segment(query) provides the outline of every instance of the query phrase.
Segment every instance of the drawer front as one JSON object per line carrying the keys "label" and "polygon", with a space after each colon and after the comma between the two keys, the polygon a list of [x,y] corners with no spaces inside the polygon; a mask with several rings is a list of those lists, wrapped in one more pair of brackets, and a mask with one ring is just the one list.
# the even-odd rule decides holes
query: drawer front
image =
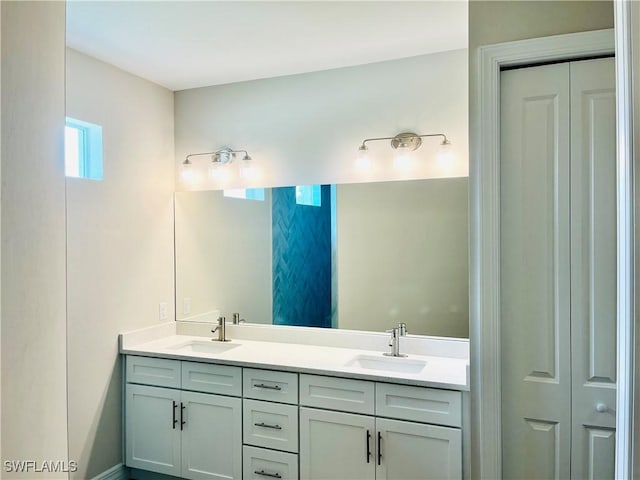
{"label": "drawer front", "polygon": [[300,405],[357,413],[368,414],[374,414],[374,382],[358,380],[310,375],[300,375]]}
{"label": "drawer front", "polygon": [[457,427],[461,427],[461,417],[462,413],[461,402],[461,392],[434,389],[421,387],[376,383],[376,416],[387,417]]}
{"label": "drawer front", "polygon": [[228,366],[193,362],[182,361],[182,389],[233,396],[241,396],[241,367]]}
{"label": "drawer front", "polygon": [[298,377],[296,373],[274,371],[244,368],[243,373],[243,396],[246,398],[292,404],[298,404]]}
{"label": "drawer front", "polygon": [[244,399],[243,404],[243,443],[250,445],[297,453],[298,449],[298,406],[280,404]]}
{"label": "drawer front", "polygon": [[243,480],[271,480],[275,479],[292,480],[298,480],[298,455],[290,453],[281,452],[248,446],[243,446]]}
{"label": "drawer front", "polygon": [[181,380],[181,376],[180,361],[176,360],[127,355],[126,360],[126,379],[127,383],[134,383],[165,387],[180,388]]}

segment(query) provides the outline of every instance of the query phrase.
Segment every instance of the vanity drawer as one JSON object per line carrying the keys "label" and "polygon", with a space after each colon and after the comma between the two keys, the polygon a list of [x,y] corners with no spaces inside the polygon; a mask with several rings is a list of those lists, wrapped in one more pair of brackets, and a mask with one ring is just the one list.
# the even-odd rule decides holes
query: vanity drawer
{"label": "vanity drawer", "polygon": [[298,404],[298,377],[296,373],[274,371],[244,368],[243,373],[243,397],[248,398],[293,404]]}
{"label": "vanity drawer", "polygon": [[355,413],[374,414],[374,382],[303,374],[300,378],[300,405]]}
{"label": "vanity drawer", "polygon": [[210,393],[233,396],[241,396],[241,367],[182,361],[182,389]]}
{"label": "vanity drawer", "polygon": [[243,480],[267,480],[271,479],[298,480],[298,455],[290,453],[281,452],[248,446],[243,446]]}
{"label": "vanity drawer", "polygon": [[247,399],[243,399],[243,443],[250,445],[297,453],[298,449],[298,406],[279,404]]}
{"label": "vanity drawer", "polygon": [[168,359],[126,355],[126,379],[127,383],[134,383],[165,387],[180,388],[181,382],[181,376],[180,361]]}
{"label": "vanity drawer", "polygon": [[376,383],[376,416],[387,417],[457,427],[461,427],[461,419],[462,411],[461,404],[462,398],[460,392],[394,384]]}

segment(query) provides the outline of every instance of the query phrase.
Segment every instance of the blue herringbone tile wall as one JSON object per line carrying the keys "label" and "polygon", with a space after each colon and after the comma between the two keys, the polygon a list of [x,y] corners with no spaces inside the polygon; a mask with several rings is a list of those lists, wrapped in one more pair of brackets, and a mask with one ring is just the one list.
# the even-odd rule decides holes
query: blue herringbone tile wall
{"label": "blue herringbone tile wall", "polygon": [[321,189],[321,207],[296,205],[295,187],[272,188],[273,316],[273,324],[331,327],[332,291],[331,240],[331,202],[330,185],[323,185]]}

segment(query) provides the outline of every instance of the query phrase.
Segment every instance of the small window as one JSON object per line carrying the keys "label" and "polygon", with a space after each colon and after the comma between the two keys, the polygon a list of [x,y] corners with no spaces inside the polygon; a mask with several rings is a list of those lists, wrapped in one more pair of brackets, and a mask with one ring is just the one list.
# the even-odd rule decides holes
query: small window
{"label": "small window", "polygon": [[265,197],[265,188],[249,188],[247,189],[228,189],[223,191],[223,195],[226,197],[241,199],[255,200],[260,201],[264,201]]}
{"label": "small window", "polygon": [[102,180],[103,174],[102,127],[97,125],[67,117],[65,128],[65,175],[68,177],[84,178],[98,180]]}
{"label": "small window", "polygon": [[304,185],[302,186],[296,186],[296,204],[301,205],[320,207],[321,205],[321,185]]}

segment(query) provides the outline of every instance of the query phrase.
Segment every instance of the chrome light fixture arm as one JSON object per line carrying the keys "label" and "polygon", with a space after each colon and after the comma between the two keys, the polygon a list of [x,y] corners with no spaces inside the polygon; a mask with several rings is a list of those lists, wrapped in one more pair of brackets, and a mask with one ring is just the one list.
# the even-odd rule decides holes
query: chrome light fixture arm
{"label": "chrome light fixture arm", "polygon": [[392,148],[396,149],[401,148],[406,148],[413,151],[420,147],[423,138],[430,137],[442,137],[441,145],[449,145],[450,142],[444,133],[440,133],[419,135],[412,132],[403,132],[391,137],[382,137],[368,138],[363,140],[358,150],[366,150],[369,148],[365,145],[370,142],[386,140],[390,140]]}
{"label": "chrome light fixture arm", "polygon": [[247,161],[251,160],[251,158],[247,151],[242,149],[238,150],[234,150],[230,148],[224,148],[219,150],[211,152],[207,152],[197,153],[188,154],[183,162],[183,165],[189,165],[192,163],[190,159],[194,157],[203,156],[211,156],[213,163],[223,164],[227,164],[232,162],[236,158],[237,154],[244,154],[242,160]]}

